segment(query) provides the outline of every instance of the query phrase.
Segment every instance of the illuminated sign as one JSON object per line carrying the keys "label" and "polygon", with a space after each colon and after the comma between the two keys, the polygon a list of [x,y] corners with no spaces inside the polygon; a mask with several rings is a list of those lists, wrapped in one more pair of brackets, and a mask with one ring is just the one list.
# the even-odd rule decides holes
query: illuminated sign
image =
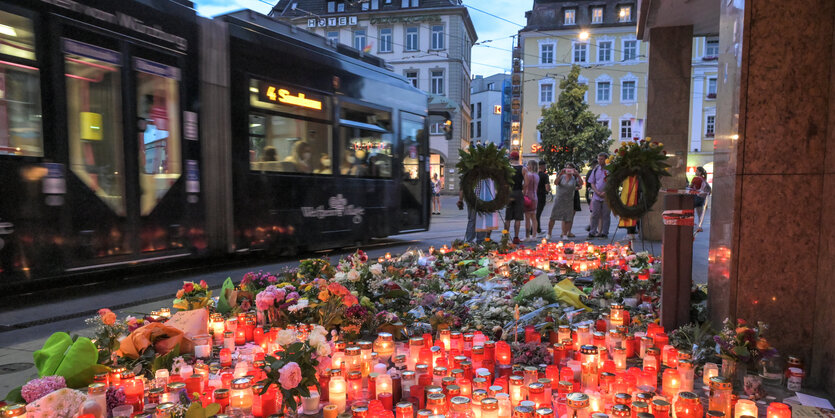
{"label": "illuminated sign", "polygon": [[284,104],[318,110],[322,110],[322,101],[308,98],[305,93],[299,92],[294,95],[290,90],[270,85],[265,85],[262,87],[263,95],[262,99],[266,99],[266,101],[276,102]]}
{"label": "illuminated sign", "polygon": [[500,105],[494,105],[494,114],[500,115],[502,112],[502,106]]}

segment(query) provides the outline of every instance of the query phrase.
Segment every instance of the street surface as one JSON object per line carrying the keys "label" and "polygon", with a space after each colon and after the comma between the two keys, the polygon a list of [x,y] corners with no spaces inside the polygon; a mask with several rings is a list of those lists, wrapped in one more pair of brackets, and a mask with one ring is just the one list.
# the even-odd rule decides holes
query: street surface
{"label": "street surface", "polygon": [[[110,308],[121,318],[130,314],[139,316],[162,307],[170,307],[176,291],[183,281],[195,281],[204,280],[216,291],[228,276],[237,282],[249,270],[277,271],[297,265],[297,259],[326,256],[335,261],[357,249],[348,248],[300,255],[294,258],[277,258],[273,263],[223,268],[201,274],[158,272],[169,277],[148,283],[140,280],[125,280],[124,288],[102,291],[91,285],[77,292],[78,296],[44,303],[36,294],[26,296],[29,301],[27,307],[0,312],[0,397],[37,375],[32,362],[32,353],[41,348],[44,341],[54,332],[64,331],[74,335],[92,336],[91,330],[87,328],[84,319],[93,316],[99,308]],[[445,195],[442,199],[442,214],[433,216],[429,231],[395,236],[379,240],[362,248],[372,260],[389,252],[396,254],[411,248],[440,247],[464,236],[466,225],[466,212],[457,210],[455,197]],[[709,214],[703,226],[705,232],[697,234],[694,244],[694,260],[693,277],[695,283],[707,283]],[[577,213],[573,230],[577,241],[585,241],[587,237],[586,227],[589,221],[587,205],[583,202],[583,211]],[[636,251],[649,251],[657,255],[661,253],[661,242],[645,242],[635,241]],[[612,241],[616,221],[613,217],[609,238],[592,240],[600,244]],[[549,202],[543,213],[543,221],[547,222],[551,207]],[[620,240],[625,238],[624,230],[619,230],[614,238]],[[501,231],[495,231],[491,238],[498,239]],[[554,234],[559,237],[559,225],[555,225]]]}

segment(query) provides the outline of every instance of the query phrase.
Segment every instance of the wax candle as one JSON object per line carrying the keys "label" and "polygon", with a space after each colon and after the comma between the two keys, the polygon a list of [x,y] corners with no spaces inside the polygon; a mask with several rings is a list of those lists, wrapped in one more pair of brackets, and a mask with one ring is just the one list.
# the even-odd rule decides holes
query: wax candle
{"label": "wax candle", "polygon": [[714,377],[710,379],[710,385],[709,410],[719,411],[724,413],[726,418],[731,416],[732,394],[732,385],[730,381],[722,377]]}
{"label": "wax candle", "polygon": [[[330,404],[323,407],[323,418],[337,418],[337,417],[339,413],[337,405],[331,404]],[[412,418],[410,415],[408,418]]]}
{"label": "wax candle", "polygon": [[663,395],[669,399],[671,399],[678,394],[681,386],[681,380],[679,372],[677,369],[666,369],[662,376],[662,391]]}
{"label": "wax candle", "polygon": [[524,381],[523,377],[519,376],[511,376],[509,380],[509,387],[511,403],[514,408],[524,399],[525,395],[523,391],[523,387]]}
{"label": "wax candle", "polygon": [[504,341],[500,341],[496,343],[496,363],[500,364],[505,365],[511,364],[511,354],[510,345]]}
{"label": "wax candle", "polygon": [[252,384],[250,378],[239,378],[232,381],[232,387],[230,393],[230,404],[228,409],[230,414],[238,414],[247,415],[252,413],[252,408],[254,399],[254,395],[252,389]]}
{"label": "wax candle", "polygon": [[749,416],[758,417],[758,409],[756,404],[754,401],[747,399],[739,399],[734,406],[734,418],[741,418],[744,416]]}
{"label": "wax candle", "polygon": [[581,378],[580,380],[584,388],[595,390],[598,386],[598,379],[599,375],[598,368],[598,360],[597,356],[598,352],[598,347],[591,345],[586,345],[581,348]]}
{"label": "wax candle", "polygon": [[694,393],[690,392],[680,392],[678,399],[674,406],[675,414],[677,418],[703,418],[703,408],[698,396]]}
{"label": "wax candle", "polygon": [[511,417],[512,409],[512,403],[509,394],[505,393],[500,393],[495,396],[498,402],[498,418],[507,418]]}
{"label": "wax candle", "polygon": [[378,393],[377,396],[377,400],[381,402],[384,410],[389,411],[391,411],[393,407],[393,397],[392,393],[381,393],[383,394]]}
{"label": "wax candle", "polygon": [[345,412],[346,406],[347,384],[343,377],[340,375],[333,376],[332,374],[329,384],[329,399],[332,404],[336,405],[338,414]]}
{"label": "wax candle", "polygon": [[392,381],[391,377],[387,374],[379,374],[376,378],[374,383],[376,398],[379,399],[380,394],[386,394],[393,395],[392,385]]}
{"label": "wax candle", "polygon": [[709,390],[710,379],[719,375],[719,370],[717,365],[713,363],[705,363],[703,370],[703,382],[702,380],[704,390]]}
{"label": "wax candle", "polygon": [[400,402],[396,405],[395,416],[397,418],[413,418],[414,414],[414,408],[412,403],[408,402]]}
{"label": "wax candle", "polygon": [[627,357],[626,352],[626,348],[621,347],[617,347],[613,350],[612,354],[616,370],[621,371],[626,370],[626,361]]}
{"label": "wax candle", "polygon": [[791,418],[791,411],[788,405],[784,403],[777,402],[773,402],[768,405],[767,411],[767,418]]}

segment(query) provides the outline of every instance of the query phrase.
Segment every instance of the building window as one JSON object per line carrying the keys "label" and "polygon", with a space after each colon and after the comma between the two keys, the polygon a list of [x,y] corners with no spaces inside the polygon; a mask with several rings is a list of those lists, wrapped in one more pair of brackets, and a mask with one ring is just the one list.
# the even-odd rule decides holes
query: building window
{"label": "building window", "polygon": [[401,5],[402,8],[407,8],[411,7],[414,8],[419,7],[419,0],[402,0]]}
{"label": "building window", "polygon": [[621,98],[621,102],[634,102],[636,95],[636,81],[622,81]]}
{"label": "building window", "polygon": [[598,62],[608,62],[612,61],[612,47],[613,41],[602,41],[598,43]]}
{"label": "building window", "polygon": [[710,99],[715,99],[717,96],[717,79],[715,78],[709,78],[708,81],[707,94],[707,98]]}
{"label": "building window", "polygon": [[482,104],[483,103],[479,102],[476,107],[476,119],[480,119],[482,116]]}
{"label": "building window", "polygon": [[371,0],[371,9],[374,10],[378,10],[379,8],[379,0]]}
{"label": "building window", "polygon": [[407,71],[405,72],[405,76],[407,79],[414,87],[418,88],[418,72],[417,70],[415,71]]}
{"label": "building window", "polygon": [[439,70],[431,71],[431,94],[442,95],[444,94],[444,72]]}
{"label": "building window", "polygon": [[440,50],[444,49],[444,25],[432,25],[432,50]]}
{"label": "building window", "polygon": [[482,129],[482,123],[481,121],[477,121],[476,124],[476,137],[480,137],[482,136],[482,132],[481,127]]}
{"label": "building window", "polygon": [[337,44],[339,41],[339,32],[337,31],[328,31],[326,35],[328,42],[332,44]]}
{"label": "building window", "polygon": [[708,115],[706,117],[705,132],[705,136],[708,137],[714,137],[715,129],[715,115]]}
{"label": "building window", "polygon": [[630,6],[621,6],[618,11],[618,22],[630,22],[632,21],[631,16],[632,18],[632,7]]}
{"label": "building window", "polygon": [[564,12],[564,24],[567,25],[574,25],[576,21],[576,9],[566,9]]}
{"label": "building window", "polygon": [[586,62],[587,58],[587,49],[588,45],[585,43],[574,43],[573,62],[578,63],[582,63]]}
{"label": "building window", "polygon": [[491,83],[493,82],[487,84],[487,90],[490,91],[494,90],[495,86],[495,83]]}
{"label": "building window", "polygon": [[472,103],[470,105],[471,110],[470,114],[471,116],[475,114],[475,105],[476,104]]}
{"label": "building window", "polygon": [[474,137],[475,133],[474,121],[473,123],[471,120],[470,125],[470,130],[469,134],[470,138]]}
{"label": "building window", "polygon": [[392,52],[392,38],[393,28],[380,28],[379,48],[379,52]]}
{"label": "building window", "polygon": [[554,84],[541,84],[540,87],[540,103],[542,104],[553,103],[554,88]]}
{"label": "building window", "polygon": [[719,41],[716,39],[709,39],[705,41],[705,52],[704,57],[708,59],[713,59],[719,56]]}
{"label": "building window", "polygon": [[419,37],[419,27],[406,27],[406,44],[405,46],[407,51],[416,51],[419,49],[419,45],[418,41]]}
{"label": "building window", "polygon": [[610,127],[610,121],[608,120],[598,120],[598,122],[599,124],[607,129],[611,128]]}
{"label": "building window", "polygon": [[597,94],[596,101],[599,103],[609,103],[611,100],[611,82],[597,82]]}
{"label": "building window", "polygon": [[345,11],[345,3],[341,1],[338,3],[337,4],[337,12],[341,12],[340,13]]}
{"label": "building window", "polygon": [[540,47],[540,64],[554,64],[554,50],[555,48],[553,44],[542,44]]}
{"label": "building window", "polygon": [[354,48],[358,50],[364,50],[367,44],[366,30],[359,29],[354,31],[354,35],[353,44]]}
{"label": "building window", "polygon": [[623,140],[628,140],[632,139],[632,124],[631,120],[627,119],[628,120],[621,120],[621,124],[620,139]]}
{"label": "building window", "polygon": [[419,7],[419,0],[411,0],[411,7],[416,8],[414,7]]}
{"label": "building window", "polygon": [[433,135],[440,135],[444,134],[443,127],[443,123],[441,122],[437,122],[430,125],[430,134]]}
{"label": "building window", "polygon": [[327,12],[330,13],[335,13],[336,3],[335,1],[328,1],[327,4]]}
{"label": "building window", "polygon": [[591,23],[594,24],[598,24],[603,23],[603,8],[601,7],[594,7],[592,10],[592,18]]}
{"label": "building window", "polygon": [[365,11],[369,10],[369,8],[370,4],[368,2],[365,2],[361,3],[361,10]]}
{"label": "building window", "polygon": [[623,40],[623,61],[633,60],[637,58],[637,40]]}

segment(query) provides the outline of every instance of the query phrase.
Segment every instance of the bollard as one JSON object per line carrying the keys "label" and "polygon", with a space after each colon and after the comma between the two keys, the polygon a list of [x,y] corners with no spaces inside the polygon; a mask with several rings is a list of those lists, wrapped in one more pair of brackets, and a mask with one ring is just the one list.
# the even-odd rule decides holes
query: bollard
{"label": "bollard", "polygon": [[668,331],[690,322],[690,296],[692,284],[692,265],[694,217],[694,198],[692,194],[685,194],[678,193],[664,195],[664,211],[662,215],[664,224],[662,244],[661,325]]}

